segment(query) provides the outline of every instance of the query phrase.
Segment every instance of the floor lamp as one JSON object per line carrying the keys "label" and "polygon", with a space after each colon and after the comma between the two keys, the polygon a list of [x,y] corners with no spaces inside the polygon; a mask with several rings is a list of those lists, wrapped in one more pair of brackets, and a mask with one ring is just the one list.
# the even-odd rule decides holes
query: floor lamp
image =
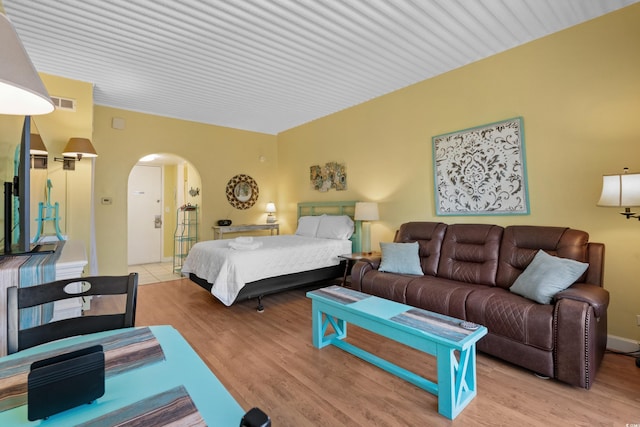
{"label": "floor lamp", "polygon": [[354,219],[362,221],[362,252],[364,253],[371,254],[371,240],[370,231],[371,221],[379,220],[378,204],[374,202],[356,202],[355,209]]}
{"label": "floor lamp", "polygon": [[[604,207],[615,207],[624,208],[624,212],[619,213],[628,219],[633,218],[640,219],[640,215],[632,212],[630,208],[640,206],[640,173],[629,174],[628,168],[624,168],[623,174],[609,175],[604,175],[601,195],[597,205]],[[640,357],[636,357],[636,366],[640,368]],[[630,353],[638,355],[638,351]]]}

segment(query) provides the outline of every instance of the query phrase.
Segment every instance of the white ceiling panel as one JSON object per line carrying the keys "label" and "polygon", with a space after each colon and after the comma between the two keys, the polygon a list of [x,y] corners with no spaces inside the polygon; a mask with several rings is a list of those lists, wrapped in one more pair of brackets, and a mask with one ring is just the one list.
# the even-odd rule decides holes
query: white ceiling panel
{"label": "white ceiling panel", "polygon": [[341,110],[629,5],[640,0],[232,0],[3,0],[6,13],[14,24],[38,71],[93,83],[95,87],[95,104],[253,131],[274,134]]}

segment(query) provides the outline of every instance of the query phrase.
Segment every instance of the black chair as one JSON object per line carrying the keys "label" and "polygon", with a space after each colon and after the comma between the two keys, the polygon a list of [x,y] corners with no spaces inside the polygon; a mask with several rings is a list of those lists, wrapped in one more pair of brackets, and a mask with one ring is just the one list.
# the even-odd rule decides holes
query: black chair
{"label": "black chair", "polygon": [[[11,354],[43,343],[67,337],[134,326],[137,293],[138,273],[132,273],[127,276],[101,276],[66,279],[24,288],[12,287],[7,288],[7,353]],[[123,311],[118,313],[94,314],[84,313],[79,317],[74,317],[50,322],[21,330],[19,326],[19,315],[20,309],[39,306],[45,304],[72,298],[109,295],[121,295],[125,302]]]}

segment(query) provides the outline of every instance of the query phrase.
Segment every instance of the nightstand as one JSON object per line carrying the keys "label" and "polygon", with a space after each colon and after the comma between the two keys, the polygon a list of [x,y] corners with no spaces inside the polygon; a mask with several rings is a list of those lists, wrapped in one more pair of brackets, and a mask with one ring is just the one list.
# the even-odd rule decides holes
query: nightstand
{"label": "nightstand", "polygon": [[357,252],[359,253],[354,253],[339,255],[338,258],[346,261],[345,269],[343,278],[341,286],[346,287],[348,284],[347,277],[349,276],[352,268],[355,263],[360,260],[369,260],[379,258],[381,258],[381,252],[373,252],[369,253]]}

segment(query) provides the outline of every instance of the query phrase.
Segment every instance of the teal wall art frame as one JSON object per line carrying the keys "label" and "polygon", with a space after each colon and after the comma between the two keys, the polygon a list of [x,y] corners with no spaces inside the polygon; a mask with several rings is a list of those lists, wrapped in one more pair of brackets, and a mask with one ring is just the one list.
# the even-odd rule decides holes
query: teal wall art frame
{"label": "teal wall art frame", "polygon": [[436,215],[525,215],[530,213],[526,169],[523,121],[522,116],[502,121],[436,136],[432,140]]}

